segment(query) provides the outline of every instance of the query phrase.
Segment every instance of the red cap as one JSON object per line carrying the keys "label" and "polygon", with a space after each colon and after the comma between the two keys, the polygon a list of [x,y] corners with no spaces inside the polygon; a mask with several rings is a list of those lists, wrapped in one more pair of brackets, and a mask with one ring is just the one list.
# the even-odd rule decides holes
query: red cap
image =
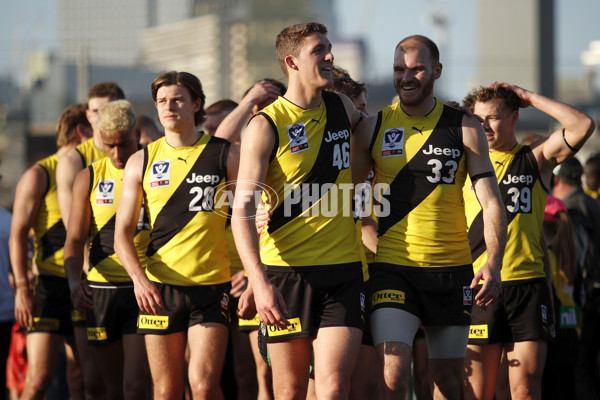
{"label": "red cap", "polygon": [[557,214],[560,212],[567,212],[566,206],[563,201],[551,195],[548,195],[544,213],[544,221],[551,222],[557,222],[558,220]]}

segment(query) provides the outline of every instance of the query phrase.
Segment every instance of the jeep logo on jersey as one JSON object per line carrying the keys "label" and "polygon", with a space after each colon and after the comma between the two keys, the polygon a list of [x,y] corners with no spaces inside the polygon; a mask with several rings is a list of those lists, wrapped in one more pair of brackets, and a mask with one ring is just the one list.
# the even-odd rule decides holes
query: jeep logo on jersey
{"label": "jeep logo on jersey", "polygon": [[305,126],[304,122],[300,122],[287,126],[287,129],[291,154],[295,154],[309,149],[308,139],[307,139]]}
{"label": "jeep logo on jersey", "polygon": [[394,128],[386,129],[384,133],[381,150],[381,157],[399,156],[403,156],[404,144],[404,126],[399,128]]}
{"label": "jeep logo on jersey", "polygon": [[170,185],[170,174],[171,170],[170,168],[171,160],[160,160],[158,161],[154,161],[151,167],[150,180],[150,187],[153,188],[168,186]]}
{"label": "jeep logo on jersey", "polygon": [[108,179],[106,180],[99,180],[96,193],[96,205],[110,205],[114,204],[115,192],[115,179]]}

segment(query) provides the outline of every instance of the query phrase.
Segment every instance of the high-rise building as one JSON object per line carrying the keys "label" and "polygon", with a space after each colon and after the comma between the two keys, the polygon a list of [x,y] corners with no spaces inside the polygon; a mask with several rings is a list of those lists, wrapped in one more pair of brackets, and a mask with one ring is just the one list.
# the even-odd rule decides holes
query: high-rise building
{"label": "high-rise building", "polygon": [[[286,2],[271,0],[195,0],[193,4],[194,18],[176,23],[149,28],[144,32],[143,62],[155,71],[175,70],[193,72],[202,81],[208,104],[223,98],[240,99],[245,90],[255,82],[266,77],[284,80],[283,74],[277,62],[275,52],[275,38],[283,28],[292,24],[316,20],[328,26],[331,32],[335,32],[333,16],[333,1],[299,0],[292,2]],[[336,62],[348,69],[356,72],[362,61],[363,48],[361,42],[344,42],[344,53],[347,57],[336,58]]]}
{"label": "high-rise building", "polygon": [[477,7],[477,46],[478,84],[488,85],[496,81],[507,81],[551,97],[555,96],[554,51],[554,0],[507,0],[503,1],[479,0],[475,3]]}

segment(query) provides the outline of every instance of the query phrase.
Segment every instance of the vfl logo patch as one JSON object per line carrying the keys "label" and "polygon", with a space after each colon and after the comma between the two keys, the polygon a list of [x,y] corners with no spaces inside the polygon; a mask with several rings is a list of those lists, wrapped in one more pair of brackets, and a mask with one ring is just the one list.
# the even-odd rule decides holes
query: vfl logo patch
{"label": "vfl logo patch", "polygon": [[105,180],[99,180],[96,193],[96,205],[113,205],[115,196],[115,179],[109,179]]}
{"label": "vfl logo patch", "polygon": [[472,289],[468,286],[463,286],[463,305],[472,305]]}
{"label": "vfl logo patch", "polygon": [[222,296],[220,303],[221,307],[222,308],[226,310],[228,309],[229,297],[226,293],[223,293]]}
{"label": "vfl logo patch", "polygon": [[107,336],[106,329],[103,327],[88,327],[87,330],[87,336],[88,340],[107,340]]}
{"label": "vfl logo patch", "polygon": [[392,303],[405,304],[405,294],[403,291],[393,290],[385,290],[376,292],[372,296],[372,306],[382,303]]}
{"label": "vfl logo patch", "polygon": [[169,317],[167,316],[139,315],[138,320],[138,328],[144,329],[167,330],[169,323]]}
{"label": "vfl logo patch", "polygon": [[381,150],[381,157],[400,156],[404,155],[404,134],[405,128],[401,127],[399,128],[394,128],[386,129],[384,133]]}
{"label": "vfl logo patch", "polygon": [[150,180],[150,187],[153,188],[161,187],[170,185],[171,160],[160,160],[158,161],[154,161],[151,167]]}
{"label": "vfl logo patch", "polygon": [[277,326],[267,326],[268,336],[272,337],[275,336],[280,336],[292,334],[301,332],[301,324],[299,318],[295,318],[291,319],[288,319],[288,325],[285,329]]}
{"label": "vfl logo patch", "polygon": [[546,324],[548,320],[547,319],[547,307],[545,305],[541,305],[541,313],[542,321],[545,325]]}
{"label": "vfl logo patch", "polygon": [[470,326],[469,335],[469,339],[487,339],[488,337],[488,326],[489,325],[486,324],[482,325],[472,325]]}
{"label": "vfl logo patch", "polygon": [[287,126],[287,129],[291,154],[295,154],[309,149],[308,139],[307,139],[305,126],[304,122],[300,122]]}
{"label": "vfl logo patch", "polygon": [[360,296],[360,300],[361,312],[364,313],[365,311],[365,296],[361,291]]}

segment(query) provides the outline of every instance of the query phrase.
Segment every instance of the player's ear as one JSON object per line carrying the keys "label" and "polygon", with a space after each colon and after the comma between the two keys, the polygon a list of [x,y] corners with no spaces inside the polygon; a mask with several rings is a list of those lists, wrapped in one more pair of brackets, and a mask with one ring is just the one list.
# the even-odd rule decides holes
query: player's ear
{"label": "player's ear", "polygon": [[443,67],[442,63],[438,63],[435,67],[434,65],[433,75],[434,79],[439,79],[441,76]]}
{"label": "player's ear", "polygon": [[295,57],[294,57],[290,55],[290,56],[285,57],[284,61],[286,65],[287,68],[293,70],[298,70],[298,66],[297,66]]}

